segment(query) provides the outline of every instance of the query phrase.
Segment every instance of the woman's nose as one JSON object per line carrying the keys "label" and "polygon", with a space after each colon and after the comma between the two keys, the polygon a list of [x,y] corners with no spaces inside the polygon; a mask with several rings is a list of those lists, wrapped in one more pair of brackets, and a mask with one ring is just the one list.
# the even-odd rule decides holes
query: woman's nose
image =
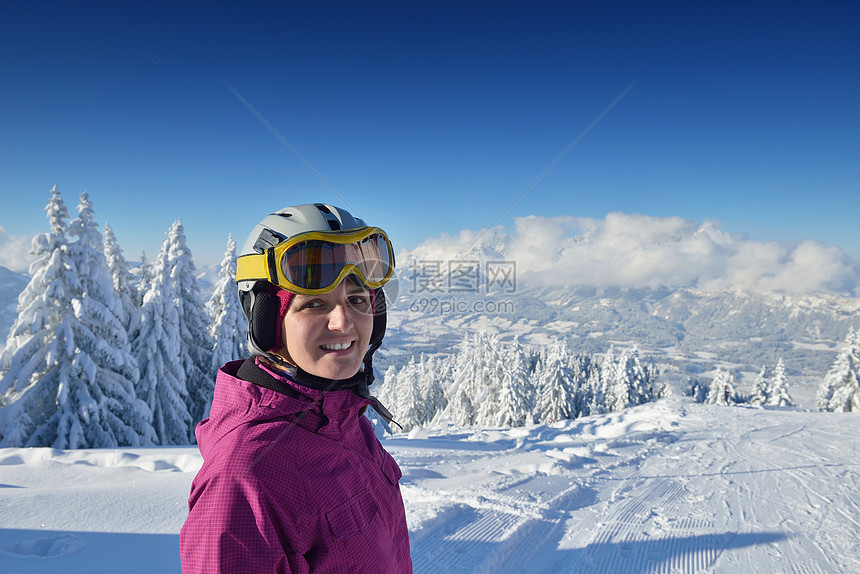
{"label": "woman's nose", "polygon": [[346,331],[351,327],[353,323],[348,307],[345,303],[334,305],[329,315],[329,321],[328,325],[330,330],[335,331]]}

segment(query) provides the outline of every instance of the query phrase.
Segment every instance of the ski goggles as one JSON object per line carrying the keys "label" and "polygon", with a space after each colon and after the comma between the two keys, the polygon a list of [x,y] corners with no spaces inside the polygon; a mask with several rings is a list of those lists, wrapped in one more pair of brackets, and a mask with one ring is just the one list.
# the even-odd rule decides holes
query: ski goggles
{"label": "ski goggles", "polygon": [[287,290],[306,295],[327,293],[335,289],[347,275],[353,274],[369,289],[379,288],[390,279],[394,271],[394,254],[391,244],[382,228],[367,227],[356,230],[324,232],[313,231],[294,236],[267,249],[261,254],[244,255],[237,259],[236,281],[267,281]]}

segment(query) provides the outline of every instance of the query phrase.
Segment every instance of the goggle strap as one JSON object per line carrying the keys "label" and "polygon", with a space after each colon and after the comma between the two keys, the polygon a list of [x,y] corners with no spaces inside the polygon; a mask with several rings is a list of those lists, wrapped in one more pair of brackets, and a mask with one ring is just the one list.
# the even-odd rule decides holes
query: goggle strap
{"label": "goggle strap", "polygon": [[[239,257],[237,260],[237,281],[263,281],[272,282],[270,256],[252,254]],[[278,277],[275,273],[274,277]]]}
{"label": "goggle strap", "polygon": [[275,252],[274,248],[269,248],[266,252],[266,258],[268,263],[269,281],[276,284],[278,283],[278,279],[277,264],[275,256]]}

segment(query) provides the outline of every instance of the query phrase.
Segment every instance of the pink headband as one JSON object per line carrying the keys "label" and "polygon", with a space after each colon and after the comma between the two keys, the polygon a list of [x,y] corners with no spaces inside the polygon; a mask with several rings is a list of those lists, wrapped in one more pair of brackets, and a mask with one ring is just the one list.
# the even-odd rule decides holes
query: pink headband
{"label": "pink headband", "polygon": [[[275,334],[275,345],[271,350],[275,351],[280,349],[283,343],[282,339],[283,321],[291,302],[295,296],[295,293],[282,289],[278,289],[276,293],[280,303],[278,313]],[[375,310],[376,294],[375,290],[370,290],[371,305],[371,309]]]}
{"label": "pink headband", "polygon": [[282,289],[278,289],[276,294],[280,302],[275,332],[275,344],[272,350],[279,350],[282,346],[282,329],[283,319],[295,294],[289,291]]}

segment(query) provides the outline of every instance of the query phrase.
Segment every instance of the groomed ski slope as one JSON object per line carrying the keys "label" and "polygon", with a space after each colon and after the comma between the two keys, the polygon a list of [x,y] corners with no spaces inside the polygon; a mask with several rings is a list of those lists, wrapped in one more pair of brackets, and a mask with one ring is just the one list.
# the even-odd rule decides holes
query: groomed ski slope
{"label": "groomed ski slope", "polygon": [[[860,415],[700,405],[679,397],[611,414],[522,429],[424,431],[383,439],[403,470],[402,488],[411,530],[415,573],[480,573],[603,572],[616,573],[757,572],[812,573],[860,571]],[[194,447],[65,451],[46,449],[0,449],[0,574],[63,572],[67,574],[179,572],[178,531],[184,519],[188,487],[201,462]]]}

